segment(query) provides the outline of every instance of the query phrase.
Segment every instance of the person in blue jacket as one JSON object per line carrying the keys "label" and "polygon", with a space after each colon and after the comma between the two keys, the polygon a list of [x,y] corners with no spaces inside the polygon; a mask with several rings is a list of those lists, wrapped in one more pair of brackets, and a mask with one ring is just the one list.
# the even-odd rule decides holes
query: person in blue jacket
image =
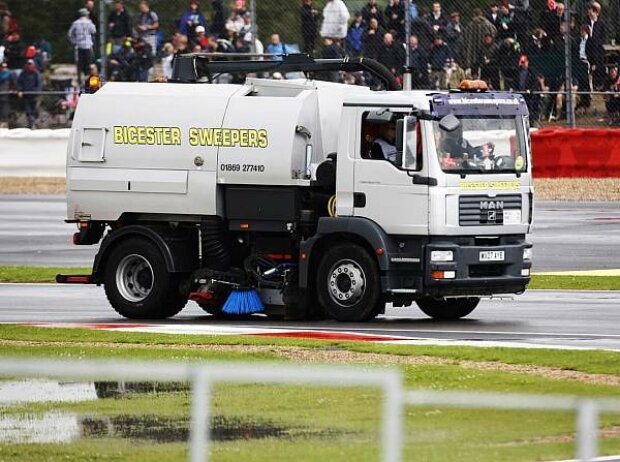
{"label": "person in blue jacket", "polygon": [[350,26],[346,38],[346,50],[349,56],[360,56],[362,52],[363,48],[362,38],[366,30],[366,25],[363,20],[362,14],[358,12],[355,14],[355,18],[353,22]]}
{"label": "person in blue jacket", "polygon": [[187,36],[190,42],[193,40],[195,33],[196,26],[203,26],[205,29],[205,33],[208,33],[207,23],[204,15],[200,9],[200,4],[198,0],[190,0],[188,10],[185,11],[181,17],[178,29],[180,33]]}

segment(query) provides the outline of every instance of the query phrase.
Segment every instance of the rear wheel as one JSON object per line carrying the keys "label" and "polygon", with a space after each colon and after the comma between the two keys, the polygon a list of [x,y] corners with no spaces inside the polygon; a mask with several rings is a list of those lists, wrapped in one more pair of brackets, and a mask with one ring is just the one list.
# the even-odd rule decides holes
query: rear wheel
{"label": "rear wheel", "polygon": [[107,298],[112,306],[118,313],[127,318],[138,319],[162,319],[173,316],[183,309],[187,301],[187,296],[180,293],[179,288],[181,276],[167,271],[164,258],[154,244],[144,239],[131,238],[121,243],[113,249],[107,261],[104,278],[104,286]]}
{"label": "rear wheel", "polygon": [[382,300],[380,290],[379,270],[376,262],[365,249],[358,245],[350,243],[343,243],[333,247],[326,252],[318,266],[316,288],[319,301],[328,316],[339,321],[364,321],[375,317],[378,312],[378,308]]}
{"label": "rear wheel", "polygon": [[415,301],[419,308],[427,315],[435,319],[446,320],[452,320],[461,318],[467,316],[476,308],[480,301],[480,299],[475,297],[468,298],[446,299],[436,299],[429,297]]}

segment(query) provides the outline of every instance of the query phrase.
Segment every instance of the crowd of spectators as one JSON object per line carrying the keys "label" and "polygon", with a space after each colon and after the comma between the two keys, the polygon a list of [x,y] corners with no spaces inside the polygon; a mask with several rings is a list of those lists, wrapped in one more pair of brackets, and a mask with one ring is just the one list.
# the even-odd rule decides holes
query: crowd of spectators
{"label": "crowd of spectators", "polygon": [[[178,54],[190,52],[245,53],[249,52],[279,55],[300,51],[319,58],[361,56],[376,59],[390,69],[398,80],[402,80],[407,57],[414,89],[454,89],[464,77],[485,80],[491,89],[522,92],[528,102],[532,120],[562,118],[566,112],[564,52],[568,40],[573,62],[572,90],[585,93],[595,90],[617,92],[620,87],[617,64],[610,60],[605,48],[615,49],[615,34],[619,26],[620,0],[610,0],[608,12],[597,1],[577,0],[566,27],[564,3],[548,0],[543,11],[535,11],[527,0],[491,0],[486,8],[445,11],[440,2],[425,3],[403,0],[369,1],[358,11],[350,12],[344,0],[327,0],[321,8],[314,7],[313,0],[302,0],[299,6],[300,44],[285,43],[281,37],[282,30],[259,31],[266,43],[253,36],[252,15],[244,0],[202,0],[189,0],[184,11],[180,11],[173,30],[162,30],[159,17],[147,0],[133,2],[131,12],[123,0],[114,0],[107,16],[105,54],[108,80],[127,81],[165,80],[171,78],[173,61]],[[36,92],[43,86],[42,74],[51,59],[51,50],[46,41],[30,44],[22,43],[18,24],[4,3],[0,1],[0,106],[0,127],[6,125],[10,91],[21,99],[31,126],[37,118]],[[98,24],[94,0],[86,0],[67,32],[67,39],[74,48],[78,85],[83,85],[91,75],[99,75],[102,63],[98,58]],[[370,75],[330,72],[320,78],[360,85],[377,85]],[[611,122],[620,122],[620,98],[615,94],[606,95],[606,106]],[[578,111],[587,111],[592,105],[591,95],[583,94],[578,99]],[[406,16],[410,17],[410,35],[405,32]],[[282,59],[278,55],[266,59]]]}
{"label": "crowd of spectators", "polygon": [[[587,111],[591,104],[591,96],[585,93],[596,91],[616,92],[620,86],[617,68],[618,62],[606,52],[605,45],[618,56],[615,46],[615,35],[620,24],[620,2],[612,0],[607,15],[598,1],[577,0],[575,10],[570,12],[568,26],[565,20],[565,4],[549,0],[541,12],[530,7],[529,0],[512,0],[490,1],[486,9],[474,8],[470,12],[444,11],[441,2],[433,2],[428,9],[416,3],[403,0],[389,0],[382,9],[376,0],[371,0],[349,20],[349,14],[342,0],[329,0],[322,13],[312,7],[312,0],[303,0],[301,11],[303,49],[309,53],[322,53],[317,46],[317,36],[321,37],[331,49],[336,46],[342,55],[371,57],[382,63],[401,79],[408,54],[413,89],[454,89],[464,77],[485,80],[491,89],[520,92],[525,95],[534,124],[541,119],[550,120],[565,117],[566,99],[563,95],[565,79],[565,52],[567,40],[572,54],[573,76],[572,89],[579,94],[577,111]],[[616,95],[606,95],[606,105],[611,122],[616,124],[620,118],[620,98]],[[406,15],[410,16],[410,35],[406,37],[405,28]],[[319,30],[317,25],[322,16],[323,22]],[[343,28],[348,21],[347,32],[343,34]],[[332,26],[339,21],[339,28]]]}
{"label": "crowd of spectators", "polygon": [[38,117],[38,107],[37,94],[43,87],[42,73],[47,67],[51,60],[51,46],[47,41],[40,39],[32,43],[28,43],[23,41],[17,18],[11,12],[5,2],[0,1],[0,128],[7,128],[11,106],[11,96],[18,100],[26,116],[28,125],[31,126]]}

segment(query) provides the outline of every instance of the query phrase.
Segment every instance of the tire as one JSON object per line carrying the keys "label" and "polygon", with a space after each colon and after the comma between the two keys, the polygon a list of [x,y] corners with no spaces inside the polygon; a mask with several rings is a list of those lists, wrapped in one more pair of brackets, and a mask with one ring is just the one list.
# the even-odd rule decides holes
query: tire
{"label": "tire", "polygon": [[476,308],[480,301],[480,298],[462,298],[442,300],[431,298],[431,297],[422,299],[416,301],[419,308],[427,315],[435,319],[444,320],[454,320],[462,318],[468,315]]}
{"label": "tire", "polygon": [[104,286],[106,295],[112,307],[122,316],[132,319],[163,319],[173,316],[182,310],[187,302],[187,295],[180,294],[179,287],[182,275],[168,273],[164,259],[154,244],[147,240],[136,238],[130,238],[116,246],[112,251],[105,265]]}
{"label": "tire", "polygon": [[379,270],[376,262],[367,251],[358,245],[350,243],[344,243],[336,245],[327,251],[321,260],[317,269],[316,290],[319,302],[328,316],[339,321],[357,322],[368,320],[375,317],[378,311],[378,306],[383,300],[381,296]]}

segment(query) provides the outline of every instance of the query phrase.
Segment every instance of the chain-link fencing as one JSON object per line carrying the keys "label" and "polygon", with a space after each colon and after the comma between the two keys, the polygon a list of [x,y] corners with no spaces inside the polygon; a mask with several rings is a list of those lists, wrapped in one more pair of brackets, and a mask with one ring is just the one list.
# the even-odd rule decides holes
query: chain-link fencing
{"label": "chain-link fencing", "polygon": [[[4,57],[13,73],[17,75],[32,58],[42,73],[44,84],[37,88],[19,83],[15,75],[9,83],[0,76],[0,118],[26,102],[14,96],[18,90],[63,90],[62,98],[72,100],[73,90],[65,83],[69,78],[82,84],[88,75],[101,73],[108,81],[162,81],[170,77],[174,55],[186,52],[284,54],[303,52],[317,58],[358,56],[376,59],[390,69],[402,83],[415,89],[455,89],[464,78],[478,78],[486,81],[492,89],[523,93],[528,101],[533,125],[614,126],[620,123],[620,98],[617,65],[620,60],[620,0],[567,0],[563,3],[552,0],[474,0],[467,2],[447,0],[441,2],[405,0],[152,0],[148,2],[103,0],[33,0],[28,2],[8,1],[4,10],[0,1],[0,18]],[[375,85],[372,79],[362,73],[331,72],[320,78],[360,85]],[[94,31],[82,24],[92,20]],[[232,76],[231,81],[241,81],[243,76]],[[53,101],[55,93],[43,98]],[[287,78],[276,73],[272,78]]]}

